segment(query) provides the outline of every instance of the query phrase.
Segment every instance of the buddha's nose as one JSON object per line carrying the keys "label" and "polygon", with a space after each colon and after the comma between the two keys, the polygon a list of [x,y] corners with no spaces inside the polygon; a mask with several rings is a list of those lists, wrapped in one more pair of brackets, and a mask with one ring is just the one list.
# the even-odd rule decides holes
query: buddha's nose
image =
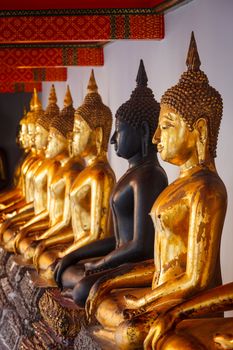
{"label": "buddha's nose", "polygon": [[110,142],[111,144],[115,144],[116,142],[116,131],[115,131],[112,136],[110,140]]}
{"label": "buddha's nose", "polygon": [[152,139],[152,143],[154,144],[158,144],[160,142],[161,134],[159,126],[156,130]]}

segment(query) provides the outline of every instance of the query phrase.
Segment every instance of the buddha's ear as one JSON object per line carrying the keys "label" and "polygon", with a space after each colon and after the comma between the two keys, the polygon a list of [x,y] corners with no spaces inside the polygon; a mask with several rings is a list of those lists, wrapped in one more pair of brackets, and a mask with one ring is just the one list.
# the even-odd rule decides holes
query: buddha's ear
{"label": "buddha's ear", "polygon": [[207,154],[208,136],[208,129],[207,122],[205,118],[200,118],[195,122],[194,127],[194,128],[197,134],[197,150],[199,162],[201,164],[205,163],[205,162],[207,158]]}
{"label": "buddha's ear", "polygon": [[149,125],[147,121],[143,121],[141,125],[141,137],[142,153],[143,157],[147,156],[148,152],[148,150],[149,142],[151,142],[150,137],[150,132]]}
{"label": "buddha's ear", "polygon": [[98,155],[100,153],[102,149],[103,137],[103,131],[102,127],[97,127],[96,129],[95,127],[96,139],[96,145]]}

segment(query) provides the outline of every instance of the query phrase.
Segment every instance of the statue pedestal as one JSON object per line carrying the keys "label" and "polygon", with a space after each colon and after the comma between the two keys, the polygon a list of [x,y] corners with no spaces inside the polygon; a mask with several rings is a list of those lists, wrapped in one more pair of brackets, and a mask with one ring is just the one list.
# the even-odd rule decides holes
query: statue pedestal
{"label": "statue pedestal", "polygon": [[104,344],[98,345],[93,334],[93,327],[88,327],[86,323],[84,310],[78,308],[74,302],[66,297],[56,288],[45,289],[36,287],[33,283],[30,277],[30,271],[28,267],[18,265],[14,260],[14,255],[7,253],[0,247],[0,350],[11,350],[15,349],[24,350],[53,350],[67,349],[84,350],[103,350],[113,348]]}

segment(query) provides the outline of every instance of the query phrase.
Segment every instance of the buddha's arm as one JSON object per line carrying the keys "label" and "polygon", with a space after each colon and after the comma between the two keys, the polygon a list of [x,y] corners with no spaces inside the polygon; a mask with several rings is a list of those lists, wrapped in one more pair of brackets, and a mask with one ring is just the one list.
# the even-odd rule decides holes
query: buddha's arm
{"label": "buddha's arm", "polygon": [[110,237],[102,240],[99,240],[88,244],[70,253],[64,257],[62,259],[58,264],[56,267],[55,274],[55,280],[59,287],[62,287],[61,281],[61,277],[63,273],[68,267],[77,263],[81,260],[105,255],[111,251],[115,248],[115,239],[114,237]]}
{"label": "buddha's arm", "polygon": [[125,288],[132,288],[147,287],[151,286],[151,285],[155,271],[154,260],[153,259],[142,262],[125,264],[119,267],[106,272],[106,275],[98,279],[98,280],[92,287],[90,291],[89,296],[86,303],[86,311],[88,318],[93,316],[101,302],[104,298],[110,291],[114,289]]}
{"label": "buddha's arm", "polygon": [[0,201],[1,203],[0,210],[4,210],[5,208],[5,204],[3,203],[10,201],[15,200],[22,197],[22,193],[21,189],[17,187],[17,188],[10,189],[6,191],[5,192],[0,194]]}
{"label": "buddha's arm", "polygon": [[39,259],[41,255],[45,249],[50,247],[54,247],[58,244],[65,244],[73,240],[73,233],[71,229],[70,231],[65,233],[66,234],[54,236],[40,242],[38,246],[36,248],[35,253],[33,257],[33,264],[35,265],[36,269],[39,269]]}
{"label": "buddha's arm", "polygon": [[22,199],[13,205],[7,210],[6,209],[2,215],[2,217],[3,221],[9,219],[14,218],[15,216],[25,212],[29,212],[27,211],[31,210],[33,214],[33,211],[34,213],[32,203],[25,204],[25,200]]}
{"label": "buddha's arm", "polygon": [[55,225],[50,228],[39,237],[38,240],[43,240],[51,237],[58,234],[62,229],[68,226],[71,220],[71,215],[70,198],[69,193],[70,195],[71,181],[72,180],[68,180],[66,184],[65,193],[64,208],[62,220]]}
{"label": "buddha's arm", "polygon": [[15,209],[20,208],[25,205],[25,200],[24,198],[19,196],[20,197],[14,197],[11,202],[3,204],[0,205],[0,210],[2,210],[5,214],[13,212]]}
{"label": "buddha's arm", "polygon": [[156,349],[156,345],[159,339],[166,333],[172,329],[180,322],[185,319],[197,317],[211,313],[216,312],[228,311],[233,309],[233,283],[229,283],[229,284],[212,289],[201,293],[189,300],[184,302],[177,306],[172,308],[157,318],[152,326],[148,335],[144,343],[144,349],[147,350]]}
{"label": "buddha's arm", "polygon": [[25,211],[20,213],[21,214],[17,214],[12,218],[6,220],[2,223],[0,225],[0,234],[1,234],[10,226],[20,222],[28,220],[34,214],[34,210],[33,209],[29,209]]}
{"label": "buddha's arm", "polygon": [[[169,299],[174,299],[181,300],[189,297],[193,294],[205,289],[209,284],[213,276],[219,249],[221,234],[225,216],[226,208],[226,194],[221,192],[214,186],[210,185],[206,185],[192,192],[192,198],[190,198],[190,209],[187,254],[186,271],[182,274],[175,277],[158,286],[142,298],[128,297],[126,299],[128,307],[133,309],[142,307],[149,308],[152,302],[155,308],[156,304]],[[159,254],[159,252],[155,252],[155,255]],[[168,262],[162,262],[163,265]]]}
{"label": "buddha's arm", "polygon": [[[104,182],[102,177],[94,178],[90,179],[91,183],[90,182],[91,188],[91,202],[90,206],[91,206],[90,218],[91,222],[90,225],[90,229],[88,232],[84,232],[82,237],[76,241],[75,236],[75,231],[74,234],[74,243],[63,252],[61,257],[62,257],[83,246],[94,241],[98,240],[100,235],[100,228],[102,212],[102,206],[104,186]],[[73,232],[75,229],[73,227]]]}
{"label": "buddha's arm", "polygon": [[25,228],[28,232],[32,227],[32,224],[34,229],[33,231],[38,229],[36,225],[34,224],[39,223],[40,223],[40,221],[48,219],[49,215],[47,210],[44,210],[44,211],[32,217],[26,224],[21,227],[21,231],[25,230]]}
{"label": "buddha's arm", "polygon": [[[89,271],[101,270],[118,266],[126,262],[136,262],[140,260],[144,260],[149,259],[153,257],[153,249],[149,249],[154,246],[154,242],[147,241],[145,236],[148,235],[147,229],[148,225],[148,214],[151,208],[150,201],[145,200],[145,190],[142,185],[138,183],[133,186],[134,202],[134,226],[133,239],[116,248],[106,256],[102,259],[96,262],[88,264],[86,267]],[[124,236],[124,232],[119,232],[119,236]]]}

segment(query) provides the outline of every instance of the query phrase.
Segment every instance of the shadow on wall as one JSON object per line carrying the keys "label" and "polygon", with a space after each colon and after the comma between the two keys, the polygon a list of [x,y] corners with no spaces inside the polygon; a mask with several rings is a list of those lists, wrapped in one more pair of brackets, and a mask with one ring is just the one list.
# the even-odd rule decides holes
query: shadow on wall
{"label": "shadow on wall", "polygon": [[19,148],[16,143],[16,136],[19,129],[19,121],[23,115],[24,105],[28,111],[29,109],[29,104],[31,97],[32,93],[19,93],[10,93],[0,94],[0,149],[2,149],[5,154],[6,161],[7,185],[12,181],[13,176],[15,167],[19,160],[22,155],[22,152]]}

